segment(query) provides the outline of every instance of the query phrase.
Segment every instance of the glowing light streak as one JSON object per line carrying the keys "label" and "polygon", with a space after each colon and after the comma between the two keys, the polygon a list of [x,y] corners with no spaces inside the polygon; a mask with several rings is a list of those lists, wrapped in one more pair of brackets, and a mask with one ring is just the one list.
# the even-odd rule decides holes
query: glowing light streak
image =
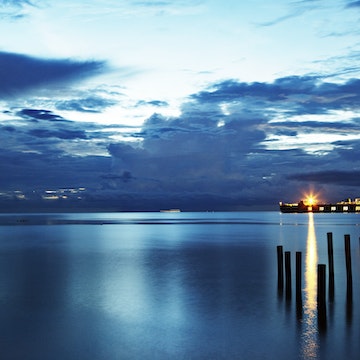
{"label": "glowing light streak", "polygon": [[307,214],[309,218],[308,227],[308,231],[305,264],[305,291],[304,314],[302,341],[302,358],[307,359],[314,359],[318,358],[319,341],[318,337],[317,318],[317,265],[318,261],[317,246],[313,215],[311,212]]}

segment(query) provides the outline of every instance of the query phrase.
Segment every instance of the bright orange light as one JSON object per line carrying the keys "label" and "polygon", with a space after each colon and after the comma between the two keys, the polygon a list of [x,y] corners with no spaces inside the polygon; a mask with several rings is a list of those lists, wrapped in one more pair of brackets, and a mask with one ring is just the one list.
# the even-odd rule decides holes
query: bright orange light
{"label": "bright orange light", "polygon": [[317,196],[315,194],[311,193],[310,194],[306,194],[305,197],[304,203],[309,206],[311,206],[315,205],[318,201]]}
{"label": "bright orange light", "polygon": [[306,200],[307,204],[311,206],[311,205],[315,204],[315,200],[312,196],[308,196]]}

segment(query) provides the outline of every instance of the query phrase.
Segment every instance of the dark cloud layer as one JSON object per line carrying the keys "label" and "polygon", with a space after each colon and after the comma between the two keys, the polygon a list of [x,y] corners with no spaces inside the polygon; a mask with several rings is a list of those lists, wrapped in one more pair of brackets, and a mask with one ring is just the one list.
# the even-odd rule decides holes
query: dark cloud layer
{"label": "dark cloud layer", "polygon": [[242,99],[256,101],[261,105],[270,102],[276,106],[287,106],[289,111],[298,114],[309,114],[320,113],[334,109],[342,109],[359,103],[360,97],[359,93],[360,87],[360,80],[356,79],[349,80],[344,84],[326,82],[322,77],[314,76],[308,76],[304,77],[296,76],[291,76],[278,79],[272,83],[243,83],[232,80],[222,82],[214,85],[213,90],[205,91],[192,95],[194,99],[200,102],[212,102],[216,103]]}
{"label": "dark cloud layer", "polygon": [[350,171],[343,171],[334,170],[330,171],[312,172],[304,174],[293,174],[287,178],[291,180],[296,180],[304,182],[308,182],[324,184],[342,185],[359,186],[360,184],[360,170]]}
{"label": "dark cloud layer", "polygon": [[41,87],[45,88],[52,85],[71,81],[80,80],[86,77],[94,75],[104,70],[106,63],[99,61],[84,61],[84,62],[69,60],[42,59],[14,53],[0,52],[0,97],[9,97],[33,89]]}
{"label": "dark cloud layer", "polygon": [[[311,184],[315,184],[323,191],[325,196],[341,196],[358,183],[341,176],[335,182],[328,179],[321,183],[321,174],[339,174],[357,159],[353,152],[359,145],[359,141],[335,143],[333,151],[321,155],[306,153],[303,149],[283,151],[266,150],[262,145],[269,130],[269,121],[278,113],[274,110],[287,112],[289,116],[312,114],[327,114],[333,110],[357,108],[360,82],[355,79],[343,84],[331,83],[317,77],[294,77],[279,78],[272,83],[243,83],[231,80],[216,84],[210,89],[193,95],[190,102],[183,105],[181,117],[175,118],[165,118],[156,114],[148,119],[144,125],[141,134],[143,140],[141,148],[123,144],[113,144],[108,148],[114,160],[113,172],[120,174],[131,174],[127,186],[128,190],[133,193],[170,195],[179,192],[196,204],[198,197],[208,198],[207,204],[213,203],[222,195],[228,206],[235,207],[249,203],[275,204],[280,199],[287,198],[291,200],[295,194],[300,194]],[[359,120],[355,118],[345,122],[285,121],[270,127],[275,134],[285,133],[289,136],[294,136],[303,131],[359,131]],[[313,168],[324,170],[315,175]],[[343,186],[336,193],[333,186]],[[112,186],[116,188],[116,179],[112,179]],[[123,188],[122,178],[117,184]],[[327,184],[331,185],[328,190],[323,187]],[[226,104],[226,111],[222,110]]]}
{"label": "dark cloud layer", "polygon": [[52,113],[51,111],[42,109],[23,109],[16,114],[20,116],[21,117],[28,118],[36,121],[40,120],[57,121],[66,121],[60,116]]}
{"label": "dark cloud layer", "polygon": [[[131,135],[136,142],[115,142],[103,126],[87,123],[77,123],[46,109],[20,109],[15,112],[7,111],[14,119],[0,125],[1,173],[9,176],[0,178],[0,185],[2,189],[52,187],[86,186],[88,192],[81,203],[82,207],[122,210],[158,210],[162,208],[179,207],[185,210],[233,210],[247,208],[277,209],[277,201],[296,201],[308,188],[316,188],[327,201],[336,201],[348,197],[358,197],[360,140],[355,139],[330,142],[328,151],[312,152],[299,145],[282,150],[274,148],[268,140],[269,135],[285,135],[290,139],[302,134],[325,134],[329,133],[358,134],[360,121],[356,115],[359,105],[360,81],[355,79],[342,83],[334,83],[317,76],[293,76],[278,79],[271,83],[247,83],[231,80],[220,82],[190,97],[182,106],[180,116],[168,117],[155,113],[146,120],[140,131]],[[72,153],[68,150],[80,144],[94,148],[107,145],[109,157]],[[108,105],[90,97],[77,110],[83,112],[85,108],[100,108]],[[345,120],[337,118],[331,121],[326,118],[335,111],[352,112],[353,116]],[[326,121],[308,120],[307,115],[325,116]],[[283,116],[282,121],[275,121],[279,115]],[[71,108],[71,101],[63,106]]]}
{"label": "dark cloud layer", "polygon": [[24,189],[24,178],[26,181],[26,192],[30,189],[44,189],[58,187],[74,187],[91,185],[100,180],[100,174],[109,170],[110,164],[110,158],[92,156],[86,157],[78,157],[66,156],[60,152],[52,152],[47,154],[25,153],[20,154],[13,151],[9,151],[0,153],[0,168],[1,174],[7,174],[0,177],[0,184],[1,188],[8,188],[10,182],[12,185],[12,189]]}
{"label": "dark cloud layer", "polygon": [[35,129],[28,131],[28,133],[32,136],[34,136],[40,138],[48,138],[53,137],[51,138],[68,139],[85,139],[87,138],[85,132],[80,130],[62,130],[64,129],[57,130]]}

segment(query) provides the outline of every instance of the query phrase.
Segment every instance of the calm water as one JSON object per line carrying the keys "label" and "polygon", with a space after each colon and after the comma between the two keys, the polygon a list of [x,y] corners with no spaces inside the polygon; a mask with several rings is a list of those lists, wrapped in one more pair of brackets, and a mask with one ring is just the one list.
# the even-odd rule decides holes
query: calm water
{"label": "calm water", "polygon": [[[0,215],[0,350],[2,359],[274,359],[358,359],[360,352],[360,214],[281,214],[277,212],[233,213],[160,213]],[[326,296],[326,324],[319,327],[316,296],[318,263],[327,264],[327,232],[332,232],[334,241],[335,291],[333,300]],[[291,251],[292,269],[292,298],[278,291],[276,245],[282,245],[285,251]],[[347,296],[344,245],[344,234],[351,235],[353,291],[352,297]],[[296,306],[295,285],[295,251],[303,252],[302,307]]]}

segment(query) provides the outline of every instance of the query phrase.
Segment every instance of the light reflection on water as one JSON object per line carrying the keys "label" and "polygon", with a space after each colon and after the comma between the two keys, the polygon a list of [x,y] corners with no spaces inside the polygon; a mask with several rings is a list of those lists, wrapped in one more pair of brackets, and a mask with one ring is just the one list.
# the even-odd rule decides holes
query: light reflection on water
{"label": "light reflection on water", "polygon": [[304,296],[305,300],[304,305],[303,331],[302,336],[302,355],[304,359],[314,359],[318,357],[319,343],[317,321],[317,268],[318,260],[317,245],[314,222],[313,213],[309,213],[308,231],[306,247],[305,268],[305,292]]}

